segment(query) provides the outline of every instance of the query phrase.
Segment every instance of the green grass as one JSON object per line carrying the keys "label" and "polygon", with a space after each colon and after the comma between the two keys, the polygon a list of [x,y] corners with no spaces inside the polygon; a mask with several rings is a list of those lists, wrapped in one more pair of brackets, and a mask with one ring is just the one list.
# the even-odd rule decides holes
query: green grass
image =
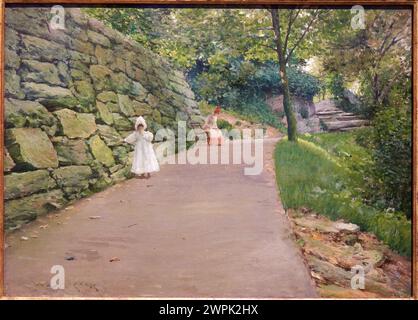
{"label": "green grass", "polygon": [[355,132],[345,133],[326,133],[311,135],[305,135],[299,138],[298,143],[283,140],[276,145],[275,155],[277,178],[280,194],[285,208],[294,208],[307,207],[334,220],[342,219],[359,225],[362,230],[373,232],[379,238],[393,249],[406,256],[411,256],[411,223],[403,215],[398,213],[384,212],[366,204],[360,196],[363,185],[362,167],[368,164],[371,160],[368,151],[355,143]]}

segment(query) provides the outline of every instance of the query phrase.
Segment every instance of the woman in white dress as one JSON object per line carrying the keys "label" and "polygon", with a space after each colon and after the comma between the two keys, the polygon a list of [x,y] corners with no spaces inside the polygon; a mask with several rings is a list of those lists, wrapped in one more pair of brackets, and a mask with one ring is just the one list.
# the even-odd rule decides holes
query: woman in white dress
{"label": "woman in white dress", "polygon": [[138,177],[144,177],[149,178],[151,172],[156,172],[160,170],[159,165],[152,145],[153,135],[150,131],[146,131],[147,125],[144,118],[141,116],[137,118],[135,125],[135,131],[124,139],[125,142],[131,144],[135,145],[135,149],[133,159],[131,171],[133,173]]}

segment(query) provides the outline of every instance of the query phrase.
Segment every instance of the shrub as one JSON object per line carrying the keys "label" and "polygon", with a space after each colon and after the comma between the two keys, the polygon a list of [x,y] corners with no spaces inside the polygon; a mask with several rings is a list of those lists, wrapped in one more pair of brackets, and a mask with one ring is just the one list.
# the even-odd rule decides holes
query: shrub
{"label": "shrub", "polygon": [[404,110],[397,108],[386,108],[376,114],[372,124],[371,140],[373,164],[370,169],[370,173],[371,177],[368,190],[373,191],[366,194],[370,199],[377,204],[383,207],[390,207],[397,211],[405,212],[407,217],[411,218],[412,174],[412,118],[410,110]]}
{"label": "shrub", "polygon": [[218,128],[222,130],[223,129],[229,131],[233,129],[233,126],[227,121],[223,119],[218,119],[217,122]]}

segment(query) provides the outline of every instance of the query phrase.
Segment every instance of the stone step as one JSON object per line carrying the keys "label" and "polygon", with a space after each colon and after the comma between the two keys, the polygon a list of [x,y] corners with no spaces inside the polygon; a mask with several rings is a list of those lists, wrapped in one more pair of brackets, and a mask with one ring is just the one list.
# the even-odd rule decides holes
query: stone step
{"label": "stone step", "polygon": [[324,122],[325,125],[327,129],[327,131],[336,131],[340,130],[344,128],[356,127],[368,125],[368,121],[366,120],[349,120],[347,121],[338,121]]}
{"label": "stone step", "polygon": [[357,120],[361,120],[358,116],[354,115],[341,115],[336,117],[336,120],[340,121]]}
{"label": "stone step", "polygon": [[367,126],[360,126],[356,127],[351,127],[343,128],[339,129],[339,131],[344,132],[346,132],[359,129],[365,128]]}
{"label": "stone step", "polygon": [[320,117],[323,116],[329,116],[336,115],[344,113],[343,111],[339,110],[330,110],[328,111],[321,111],[316,113],[316,115]]}

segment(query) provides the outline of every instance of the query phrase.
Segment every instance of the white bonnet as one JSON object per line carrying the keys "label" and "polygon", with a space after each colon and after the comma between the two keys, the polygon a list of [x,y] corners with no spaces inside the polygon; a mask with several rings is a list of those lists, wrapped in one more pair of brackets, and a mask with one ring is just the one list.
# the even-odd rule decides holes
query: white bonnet
{"label": "white bonnet", "polygon": [[141,116],[139,116],[136,120],[135,126],[135,130],[137,130],[138,126],[141,124],[143,125],[144,129],[144,131],[147,127],[147,125],[145,119]]}

